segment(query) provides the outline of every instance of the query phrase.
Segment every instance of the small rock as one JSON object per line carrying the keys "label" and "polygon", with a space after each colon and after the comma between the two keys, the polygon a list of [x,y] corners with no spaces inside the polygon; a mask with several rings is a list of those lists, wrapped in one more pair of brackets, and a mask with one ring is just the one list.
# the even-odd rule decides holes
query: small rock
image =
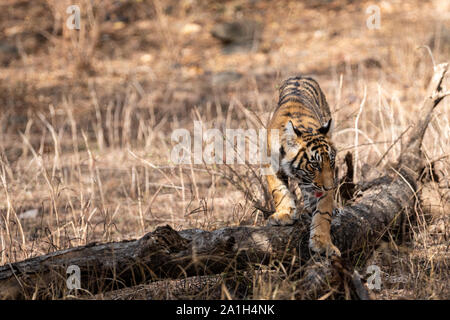
{"label": "small rock", "polygon": [[39,210],[37,209],[31,209],[19,214],[19,219],[33,219],[37,217]]}
{"label": "small rock", "polygon": [[189,23],[185,25],[184,25],[182,29],[181,28],[181,33],[187,35],[196,33],[200,32],[201,28],[201,26],[197,24],[193,23]]}
{"label": "small rock", "polygon": [[378,69],[382,67],[381,63],[378,59],[374,58],[365,58],[363,62],[365,67],[370,68],[378,68]]}
{"label": "small rock", "polygon": [[313,33],[314,38],[320,39],[318,38],[322,38],[327,34],[322,30],[318,30]]}
{"label": "small rock", "polygon": [[153,55],[149,54],[144,54],[140,57],[140,61],[144,63],[148,63],[152,61],[153,61]]}
{"label": "small rock", "polygon": [[238,51],[247,51],[252,49],[259,41],[261,33],[261,25],[255,21],[245,20],[240,21],[228,22],[216,24],[211,31],[212,36],[220,40],[223,44],[225,53],[232,53]]}
{"label": "small rock", "polygon": [[8,54],[12,54],[14,55],[18,54],[18,50],[16,46],[11,45],[5,42],[1,42],[0,45],[0,53]]}
{"label": "small rock", "polygon": [[0,64],[4,66],[8,66],[12,60],[17,59],[19,56],[19,52],[17,47],[8,43],[5,41],[0,41]]}
{"label": "small rock", "polygon": [[125,23],[122,21],[116,21],[118,22],[114,22],[113,27],[114,30],[123,30],[121,29],[125,28]]}
{"label": "small rock", "polygon": [[212,35],[220,40],[225,43],[249,41],[254,39],[255,33],[257,28],[257,24],[252,21],[236,21],[234,22],[221,23],[214,26],[211,32]]}

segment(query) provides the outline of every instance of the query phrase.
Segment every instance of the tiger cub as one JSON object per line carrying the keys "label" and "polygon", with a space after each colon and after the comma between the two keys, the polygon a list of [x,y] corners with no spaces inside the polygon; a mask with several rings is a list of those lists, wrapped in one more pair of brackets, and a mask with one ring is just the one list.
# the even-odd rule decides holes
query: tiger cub
{"label": "tiger cub", "polygon": [[[332,121],[329,107],[324,94],[315,80],[308,77],[297,76],[289,78],[283,82],[279,90],[279,100],[278,105],[269,123],[268,134],[273,129],[278,129],[280,133],[278,158],[280,162],[280,169],[276,173],[272,166],[272,174],[267,176],[268,187],[273,197],[276,212],[267,219],[270,225],[291,225],[297,217],[298,212],[295,203],[294,195],[288,190],[288,178],[294,179],[301,189],[304,202],[305,210],[312,214],[312,220],[310,230],[309,246],[313,251],[321,253],[340,255],[340,251],[333,245],[330,235],[330,227],[334,205],[335,177],[335,162],[336,150],[331,141],[331,125]],[[267,135],[268,150],[271,150],[271,134]]]}

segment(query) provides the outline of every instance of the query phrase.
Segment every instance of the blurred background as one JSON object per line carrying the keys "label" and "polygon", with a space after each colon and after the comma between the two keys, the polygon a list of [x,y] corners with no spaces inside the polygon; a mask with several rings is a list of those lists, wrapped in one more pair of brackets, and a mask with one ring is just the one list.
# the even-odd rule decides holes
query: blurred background
{"label": "blurred background", "polygon": [[[300,74],[316,77],[325,93],[335,121],[334,139],[338,148],[338,166],[342,166],[346,152],[353,152],[357,181],[364,181],[367,168],[394,160],[399,155],[402,135],[415,119],[435,64],[450,60],[450,2],[442,0],[378,1],[326,0],[281,1],[132,0],[128,1],[66,0],[1,0],[0,5],[0,123],[1,187],[0,196],[0,265],[60,249],[98,241],[116,241],[139,237],[158,226],[169,224],[177,230],[191,228],[214,229],[226,226],[265,224],[263,213],[254,207],[254,201],[264,200],[265,181],[247,165],[236,166],[176,165],[170,162],[171,134],[177,128],[193,129],[193,120],[201,120],[205,128],[258,128],[265,124],[277,101],[277,88],[285,77]],[[378,298],[449,298],[448,254],[450,105],[448,98],[439,107],[425,137],[423,148],[432,166],[441,174],[430,190],[429,215],[410,232],[409,239],[400,240],[394,235],[387,236],[371,258],[388,274],[411,277],[408,282],[388,281]],[[296,293],[288,288],[284,291],[255,290],[253,298],[289,298]],[[75,5],[79,8],[79,30],[75,25],[76,12],[67,8]]]}

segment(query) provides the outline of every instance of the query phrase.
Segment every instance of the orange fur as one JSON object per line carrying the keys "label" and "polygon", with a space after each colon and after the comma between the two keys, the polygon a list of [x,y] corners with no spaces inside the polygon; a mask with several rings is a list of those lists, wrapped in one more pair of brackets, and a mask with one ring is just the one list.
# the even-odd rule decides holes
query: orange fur
{"label": "orange fur", "polygon": [[[272,175],[267,176],[268,186],[274,201],[276,212],[269,217],[269,224],[276,225],[285,225],[292,224],[297,217],[297,209],[295,205],[295,198],[288,188],[288,178],[296,180],[302,190],[306,211],[310,211],[313,215],[310,236],[310,246],[313,251],[340,254],[339,250],[331,243],[330,230],[331,217],[334,207],[334,159],[336,152],[331,140],[330,128],[331,124],[331,114],[324,94],[315,80],[305,77],[294,77],[285,80],[280,88],[279,102],[268,126],[269,131],[276,128],[280,133],[280,149],[278,154],[280,165],[280,170]],[[271,150],[271,135],[268,133],[268,149]]]}

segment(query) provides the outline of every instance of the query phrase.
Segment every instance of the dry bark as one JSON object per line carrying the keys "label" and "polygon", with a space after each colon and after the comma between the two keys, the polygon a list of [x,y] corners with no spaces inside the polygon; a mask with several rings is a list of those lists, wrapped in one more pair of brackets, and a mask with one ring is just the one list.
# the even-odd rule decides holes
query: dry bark
{"label": "dry bark", "polygon": [[[311,219],[305,214],[295,225],[280,227],[230,227],[213,231],[187,230],[177,232],[168,226],[160,227],[137,240],[102,244],[93,244],[61,251],[0,267],[0,298],[54,298],[69,294],[66,284],[66,270],[69,265],[77,265],[81,272],[81,288],[92,293],[102,292],[167,278],[177,279],[200,275],[211,275],[239,270],[246,270],[275,261],[288,262],[292,265],[302,267],[302,289],[311,293],[310,297],[318,297],[330,284],[342,279],[342,263],[336,258],[327,260],[317,256],[311,257],[308,247],[308,226]],[[434,109],[448,93],[442,89],[442,80],[448,68],[448,63],[436,66],[417,122],[410,132],[396,165],[384,168],[384,175],[365,184],[360,190],[361,195],[340,210],[336,210],[331,229],[333,242],[340,250],[345,258],[374,243],[389,229],[398,226],[402,215],[415,205],[419,176],[425,165],[425,161],[421,151],[421,143]]]}
{"label": "dry bark", "polygon": [[221,288],[223,281],[223,277],[220,275],[211,275],[209,276],[201,276],[189,277],[185,279],[169,280],[156,281],[148,284],[144,284],[95,295],[88,299],[103,300],[162,300],[211,299],[222,299],[222,292]]}

